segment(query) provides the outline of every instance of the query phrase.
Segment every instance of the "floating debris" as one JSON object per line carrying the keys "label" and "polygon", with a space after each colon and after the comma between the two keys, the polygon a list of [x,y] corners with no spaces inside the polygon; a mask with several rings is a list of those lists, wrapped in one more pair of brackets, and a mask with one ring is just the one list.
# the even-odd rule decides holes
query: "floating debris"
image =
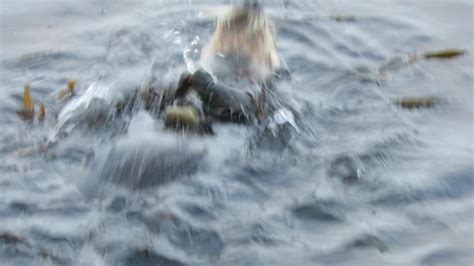
{"label": "floating debris", "polygon": [[23,106],[21,110],[17,111],[18,116],[23,120],[28,121],[29,121],[33,120],[34,116],[34,103],[30,95],[30,88],[27,84],[24,88],[23,97]]}
{"label": "floating debris", "polygon": [[74,80],[69,80],[68,83],[68,89],[72,91],[73,90],[74,90],[76,85],[76,81]]}
{"label": "floating debris", "polygon": [[411,65],[424,59],[427,60],[435,59],[446,60],[453,59],[461,56],[467,53],[466,51],[458,49],[447,49],[443,50],[426,52],[421,55],[417,53],[409,54],[406,56],[397,56],[392,58],[377,68],[377,72],[375,75],[375,80],[386,80],[389,72],[401,70],[403,68]]}
{"label": "floating debris", "polygon": [[435,98],[429,97],[431,98],[413,98],[407,97],[399,100],[397,100],[397,104],[403,108],[407,109],[430,108],[431,107],[436,103],[439,101]]}
{"label": "floating debris", "polygon": [[416,53],[409,55],[408,59],[408,63],[413,63],[418,61],[421,59],[431,60],[432,59],[440,59],[444,60],[453,59],[457,57],[463,56],[466,52],[466,51],[458,49],[447,49],[443,50],[426,52],[424,53],[420,56]]}
{"label": "floating debris", "polygon": [[43,120],[44,122],[45,116],[45,105],[44,103],[40,103],[39,111],[38,116],[38,121],[42,122]]}
{"label": "floating debris", "polygon": [[426,59],[451,59],[464,55],[466,52],[464,50],[456,49],[447,49],[445,50],[444,50],[429,52],[424,53],[423,56]]}
{"label": "floating debris", "polygon": [[61,101],[62,101],[70,97],[74,94],[74,92],[76,85],[76,81],[74,80],[69,80],[66,88],[63,89],[59,91],[58,95],[58,99]]}

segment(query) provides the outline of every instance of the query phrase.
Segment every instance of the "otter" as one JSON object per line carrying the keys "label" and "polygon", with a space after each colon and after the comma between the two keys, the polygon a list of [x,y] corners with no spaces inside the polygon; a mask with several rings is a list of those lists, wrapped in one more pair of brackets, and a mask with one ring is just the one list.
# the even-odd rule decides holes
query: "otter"
{"label": "otter", "polygon": [[[81,94],[77,95],[74,90],[76,84],[75,80],[70,81],[67,88],[59,92],[57,99],[63,106],[57,114],[57,121],[51,140],[56,141],[59,136],[64,136],[77,129],[79,124],[96,127],[105,124],[112,118],[120,118],[120,114],[135,112],[137,103],[163,121],[166,128],[183,129],[201,134],[213,134],[212,123],[218,121],[245,124],[258,123],[264,120],[269,110],[268,92],[272,90],[273,83],[290,72],[283,68],[277,50],[274,26],[264,13],[262,7],[256,2],[247,1],[239,6],[234,7],[217,19],[216,28],[209,40],[202,50],[198,69],[192,73],[186,72],[182,74],[177,85],[167,89],[157,89],[149,87],[137,89],[117,102],[111,94],[115,93],[106,84],[93,83]],[[27,89],[24,107],[19,114],[30,120],[34,113]],[[44,105],[37,120],[44,120],[45,110]]]}
{"label": "otter", "polygon": [[282,69],[281,62],[277,51],[274,26],[264,13],[260,5],[256,2],[246,2],[242,5],[233,8],[218,19],[216,28],[208,43],[202,50],[200,61],[202,67],[193,73],[184,73],[181,77],[175,92],[175,99],[179,100],[186,96],[190,91],[196,92],[203,104],[205,115],[222,122],[232,122],[246,124],[250,122],[260,122],[265,118],[268,112],[268,103],[267,92],[272,86],[276,79],[289,72]]}
{"label": "otter", "polygon": [[235,7],[218,19],[216,28],[212,36],[207,44],[203,49],[201,55],[201,64],[210,69],[220,79],[226,79],[237,76],[246,78],[252,82],[259,82],[264,81],[268,78],[281,67],[280,59],[277,52],[274,26],[271,22],[265,15],[260,5],[256,2],[252,3],[246,2],[241,6]]}

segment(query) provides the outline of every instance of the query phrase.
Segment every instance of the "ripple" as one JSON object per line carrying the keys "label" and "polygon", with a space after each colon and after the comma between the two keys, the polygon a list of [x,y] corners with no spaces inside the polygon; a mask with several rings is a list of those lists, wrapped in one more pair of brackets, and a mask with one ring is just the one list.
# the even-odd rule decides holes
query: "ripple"
{"label": "ripple", "polygon": [[152,266],[156,265],[169,266],[181,266],[186,265],[178,260],[166,257],[154,250],[149,248],[133,248],[129,250],[118,260],[116,265],[139,265],[148,266],[146,265]]}
{"label": "ripple", "polygon": [[113,148],[102,158],[97,158],[92,171],[94,176],[98,176],[101,180],[121,185],[133,189],[142,189],[164,184],[182,177],[196,173],[203,161],[205,153],[203,151],[193,150],[185,146],[181,147],[163,148],[159,142],[137,142],[126,142],[120,143]]}
{"label": "ripple", "polygon": [[[0,135],[0,222],[4,227],[0,233],[0,262],[9,265],[273,265],[353,264],[362,265],[403,264],[439,265],[444,264],[468,264],[472,214],[471,197],[474,189],[471,147],[466,143],[472,116],[469,98],[472,79],[470,53],[459,60],[419,62],[383,77],[373,76],[383,63],[415,52],[454,46],[470,47],[471,27],[462,24],[472,7],[470,1],[460,0],[432,2],[397,0],[357,2],[335,1],[262,2],[276,26],[278,50],[291,71],[291,80],[279,87],[275,100],[294,115],[294,124],[277,127],[244,128],[216,125],[217,136],[205,139],[179,135],[163,130],[161,122],[134,109],[130,115],[122,117],[109,110],[98,110],[106,121],[101,128],[84,122],[43,151],[44,138],[56,122],[57,109],[51,109],[44,124],[24,124],[18,121],[15,112],[21,104],[21,87],[30,83],[34,99],[55,106],[52,95],[74,77],[80,86],[93,82],[116,83],[111,90],[116,97],[149,81],[158,88],[176,82],[184,65],[183,51],[195,40],[194,60],[213,31],[215,18],[201,13],[201,8],[214,8],[216,1],[144,1],[140,3],[87,0],[81,2],[67,1],[58,5],[50,1],[29,5],[6,0],[1,43],[4,48],[0,68]],[[465,99],[421,111],[401,110],[391,100],[413,94]]]}
{"label": "ripple", "polygon": [[302,203],[297,205],[292,208],[292,213],[298,218],[303,220],[319,222],[334,223],[339,223],[344,222],[345,218],[344,213],[348,211],[348,207],[336,201],[317,200],[315,201]]}

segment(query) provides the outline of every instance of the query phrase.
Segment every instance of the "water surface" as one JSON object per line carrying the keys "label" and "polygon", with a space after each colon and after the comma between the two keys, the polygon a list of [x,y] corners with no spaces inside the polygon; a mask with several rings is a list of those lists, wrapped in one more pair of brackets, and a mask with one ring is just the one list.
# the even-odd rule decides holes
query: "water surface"
{"label": "water surface", "polygon": [[[264,3],[268,15],[275,21],[279,52],[291,71],[293,80],[280,86],[282,97],[297,113],[299,127],[272,132],[232,125],[217,125],[215,137],[182,136],[164,131],[161,123],[140,110],[123,125],[95,130],[79,130],[47,150],[42,148],[56,121],[50,115],[43,125],[27,125],[17,119],[15,112],[20,104],[23,85],[30,84],[34,99],[48,99],[71,78],[76,79],[80,93],[95,81],[120,93],[139,87],[153,74],[159,83],[171,79],[185,66],[184,50],[187,58],[195,58],[212,31],[215,6],[229,1],[43,1],[6,1],[0,2],[0,112],[0,260],[7,265],[452,265],[473,264],[474,231],[473,96],[473,24],[474,4],[470,0],[434,1],[381,0],[359,1],[273,1]],[[463,57],[448,61],[421,61],[399,69],[392,69],[381,79],[378,68],[410,53],[459,47],[469,52]],[[441,103],[430,109],[404,110],[393,104],[393,100],[404,96],[441,98]]]}

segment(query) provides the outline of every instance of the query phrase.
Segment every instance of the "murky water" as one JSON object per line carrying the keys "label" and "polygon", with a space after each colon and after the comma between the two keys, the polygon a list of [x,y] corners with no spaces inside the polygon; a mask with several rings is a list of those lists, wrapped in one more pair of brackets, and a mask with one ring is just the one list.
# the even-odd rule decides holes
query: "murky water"
{"label": "murky water", "polygon": [[[176,75],[185,64],[183,54],[192,59],[212,32],[216,2],[180,1],[6,1],[0,3],[1,20],[0,119],[0,264],[7,265],[472,265],[474,244],[473,71],[474,4],[470,0],[432,1],[383,0],[357,1],[265,1],[266,11],[277,26],[279,52],[292,72],[293,80],[278,87],[285,101],[297,111],[298,130],[292,127],[273,132],[233,125],[217,125],[215,137],[186,136],[164,131],[162,123],[141,110],[122,124],[90,130],[77,129],[46,151],[42,147],[54,128],[56,118],[49,116],[44,124],[27,125],[17,119],[15,112],[20,105],[23,85],[30,83],[34,99],[48,99],[71,78],[77,79],[80,93],[95,81],[110,88],[119,96],[125,91],[138,87],[152,74],[160,82]],[[421,61],[399,69],[390,70],[382,79],[376,72],[380,66],[408,54],[445,48],[468,49],[468,55],[448,61]],[[443,99],[431,109],[405,110],[393,104],[393,100],[404,96],[428,96]]]}

